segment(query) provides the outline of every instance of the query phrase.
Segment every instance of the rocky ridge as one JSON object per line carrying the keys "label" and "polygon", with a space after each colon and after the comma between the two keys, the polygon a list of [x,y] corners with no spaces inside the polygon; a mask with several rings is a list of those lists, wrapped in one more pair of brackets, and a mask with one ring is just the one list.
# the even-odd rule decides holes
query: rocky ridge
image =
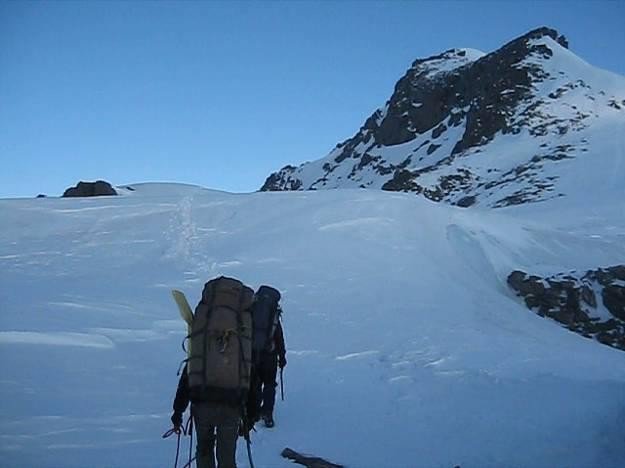
{"label": "rocky ridge", "polygon": [[569,161],[584,158],[593,148],[592,127],[599,121],[625,126],[625,78],[595,69],[568,51],[568,41],[554,29],[540,28],[519,37],[489,55],[470,49],[453,49],[439,55],[416,61],[396,85],[393,94],[385,106],[375,111],[353,137],[341,143],[325,158],[298,166],[287,166],[269,176],[262,187],[262,191],[349,188],[376,188],[420,194],[430,199],[467,207],[476,204],[498,207],[537,201],[567,195],[558,180],[570,169]]}

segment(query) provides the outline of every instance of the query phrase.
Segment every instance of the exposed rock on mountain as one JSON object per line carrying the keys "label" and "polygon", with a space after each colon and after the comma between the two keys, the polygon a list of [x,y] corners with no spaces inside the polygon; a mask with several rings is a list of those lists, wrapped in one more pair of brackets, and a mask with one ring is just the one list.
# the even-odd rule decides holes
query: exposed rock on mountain
{"label": "exposed rock on mountain", "polygon": [[111,184],[105,181],[99,180],[95,182],[85,182],[81,181],[74,187],[69,188],[63,193],[62,197],[81,197],[104,196],[117,195],[117,193],[111,185]]}
{"label": "exposed rock on mountain", "polygon": [[513,271],[508,278],[508,283],[524,300],[528,308],[534,310],[538,315],[551,318],[561,323],[571,330],[610,346],[625,350],[625,264],[611,267],[588,271],[583,274],[572,272],[545,278],[530,275],[521,271]]}
{"label": "exposed rock on mountain", "polygon": [[436,56],[417,60],[395,86],[394,92],[385,106],[375,111],[353,137],[341,143],[325,158],[295,167],[290,165],[269,176],[261,190],[305,190],[343,188],[370,188],[419,193],[434,201],[442,201],[466,207],[476,204],[499,207],[565,196],[614,176],[608,160],[621,157],[610,150],[605,137],[625,130],[625,78],[590,66],[568,50],[567,40],[553,29],[540,28],[515,39],[498,50],[486,55],[474,49],[453,49]]}

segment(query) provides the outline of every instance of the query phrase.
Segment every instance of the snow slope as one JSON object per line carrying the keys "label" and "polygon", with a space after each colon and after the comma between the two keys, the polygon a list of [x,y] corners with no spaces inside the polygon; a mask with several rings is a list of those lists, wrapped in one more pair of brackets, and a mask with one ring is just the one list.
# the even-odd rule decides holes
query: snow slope
{"label": "snow slope", "polygon": [[[180,288],[195,304],[204,281],[221,274],[238,277],[253,287],[270,283],[282,291],[289,364],[285,371],[286,402],[277,401],[276,429],[259,428],[252,438],[256,467],[293,467],[278,454],[286,446],[354,467],[620,467],[625,465],[625,354],[582,337],[528,311],[505,284],[506,275],[515,268],[545,274],[625,262],[625,214],[622,200],[587,206],[565,206],[562,201],[490,211],[465,210],[399,193],[359,190],[230,194],[174,184],[141,184],[115,198],[0,200],[0,399],[0,465],[10,467],[172,467],[176,441],[160,439],[168,424],[185,330],[170,296],[170,288]],[[248,464],[243,442],[237,456],[240,467]]]}

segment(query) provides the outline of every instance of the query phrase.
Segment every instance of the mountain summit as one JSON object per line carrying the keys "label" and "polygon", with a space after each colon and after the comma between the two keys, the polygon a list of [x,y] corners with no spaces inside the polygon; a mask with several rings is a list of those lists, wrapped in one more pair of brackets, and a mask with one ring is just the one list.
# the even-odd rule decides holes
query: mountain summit
{"label": "mountain summit", "polygon": [[417,60],[397,83],[390,99],[370,116],[354,136],[339,144],[324,158],[295,167],[287,166],[269,176],[262,187],[262,191],[370,188],[421,194],[429,199],[467,207],[475,204],[492,207],[500,207],[566,196],[585,196],[592,187],[613,197],[625,176],[622,152],[613,151],[615,135],[625,133],[625,78],[591,66],[569,51],[567,40],[555,30],[543,27],[532,31],[488,54],[472,49],[453,49],[436,56]]}

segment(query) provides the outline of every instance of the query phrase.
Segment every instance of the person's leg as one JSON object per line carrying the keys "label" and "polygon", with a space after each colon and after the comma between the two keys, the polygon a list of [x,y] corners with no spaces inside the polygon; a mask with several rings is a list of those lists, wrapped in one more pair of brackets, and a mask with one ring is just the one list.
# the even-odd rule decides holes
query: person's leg
{"label": "person's leg", "polygon": [[217,454],[218,468],[236,468],[236,445],[238,436],[240,417],[240,411],[235,408],[227,406],[221,406],[218,411],[218,419],[219,423],[217,427]]}
{"label": "person's leg", "polygon": [[256,390],[256,394],[258,401],[258,407],[260,411],[259,416],[263,417],[264,411],[264,407],[265,403],[264,400],[265,394],[264,389],[266,386],[265,377],[266,379],[266,374],[265,370],[266,366],[266,356],[267,355],[263,354],[260,359],[257,365],[255,370],[257,387]]}
{"label": "person's leg", "polygon": [[263,414],[271,416],[273,413],[275,402],[276,389],[277,385],[276,379],[277,373],[277,357],[273,354],[268,354],[264,360],[262,371],[263,389],[262,388]]}
{"label": "person's leg", "polygon": [[215,468],[215,461],[214,450],[216,437],[215,434],[215,418],[214,411],[208,403],[192,404],[192,410],[197,438],[196,459],[197,468]]}

